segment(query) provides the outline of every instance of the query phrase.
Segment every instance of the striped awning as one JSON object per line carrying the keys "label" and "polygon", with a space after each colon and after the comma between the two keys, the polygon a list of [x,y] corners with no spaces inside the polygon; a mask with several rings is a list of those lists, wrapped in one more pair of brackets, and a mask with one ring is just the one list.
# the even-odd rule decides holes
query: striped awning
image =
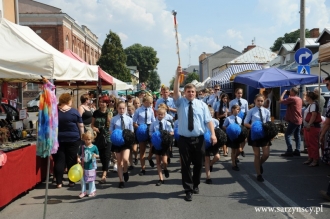
{"label": "striped awning", "polygon": [[230,79],[232,75],[242,72],[252,70],[259,70],[263,68],[260,65],[256,64],[244,64],[240,65],[233,65],[221,72],[210,80],[213,87],[216,84],[222,84],[230,82]]}

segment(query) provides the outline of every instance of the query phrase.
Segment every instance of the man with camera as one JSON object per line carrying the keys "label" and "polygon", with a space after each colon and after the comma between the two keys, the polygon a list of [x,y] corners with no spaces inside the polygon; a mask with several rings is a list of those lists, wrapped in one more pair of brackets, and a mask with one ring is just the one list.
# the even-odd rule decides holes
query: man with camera
{"label": "man with camera", "polygon": [[[285,90],[282,94],[280,98],[280,103],[286,105],[287,105],[286,116],[285,114],[285,119],[288,123],[288,125],[287,129],[285,133],[285,139],[287,146],[287,151],[283,154],[280,156],[287,157],[300,156],[301,135],[300,135],[302,120],[302,99],[298,96],[298,92],[299,92],[297,87],[293,87],[289,91]],[[293,152],[291,141],[291,137],[293,133],[294,136],[296,145],[296,148]],[[288,95],[288,98],[284,99],[284,95]]]}

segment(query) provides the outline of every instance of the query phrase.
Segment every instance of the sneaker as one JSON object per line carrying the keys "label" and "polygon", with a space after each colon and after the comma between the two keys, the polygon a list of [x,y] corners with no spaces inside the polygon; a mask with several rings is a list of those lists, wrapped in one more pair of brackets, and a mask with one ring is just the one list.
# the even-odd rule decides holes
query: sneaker
{"label": "sneaker", "polygon": [[211,173],[213,169],[213,165],[211,165],[210,167],[210,171]]}
{"label": "sneaker", "polygon": [[142,171],[138,174],[141,176],[142,176],[146,174],[146,171],[144,170],[140,170]]}
{"label": "sneaker", "polygon": [[117,164],[114,164],[113,168],[113,172],[117,172]]}
{"label": "sneaker", "polygon": [[242,157],[245,157],[245,152],[243,151],[240,153]]}
{"label": "sneaker", "polygon": [[289,151],[286,152],[280,155],[283,157],[293,157],[293,152],[287,152]]}
{"label": "sneaker", "polygon": [[124,182],[120,182],[118,186],[118,188],[124,188]]}
{"label": "sneaker", "polygon": [[185,197],[184,200],[187,201],[192,201],[192,193],[191,192],[187,192]]}
{"label": "sneaker", "polygon": [[199,188],[198,187],[194,187],[193,190],[194,195],[195,194],[199,194]]}
{"label": "sneaker", "polygon": [[134,166],[132,165],[128,167],[128,170],[133,170],[134,168]]}
{"label": "sneaker", "polygon": [[156,186],[162,186],[160,185],[164,184],[164,180],[159,180],[156,184]]}
{"label": "sneaker", "polygon": [[152,159],[149,159],[151,160],[147,160],[149,161],[149,165],[152,167],[154,167],[154,163]]}
{"label": "sneaker", "polygon": [[300,151],[299,150],[295,150],[293,153],[293,156],[300,156]]}
{"label": "sneaker", "polygon": [[95,191],[91,193],[87,196],[90,197],[95,197],[96,196],[96,192]]}
{"label": "sneaker", "polygon": [[258,175],[257,177],[257,181],[262,182],[264,182],[264,180],[262,176],[263,175]]}
{"label": "sneaker", "polygon": [[205,183],[208,184],[212,184],[212,179],[206,179]]}
{"label": "sneaker", "polygon": [[128,182],[129,178],[129,176],[128,172],[127,172],[123,174],[124,178],[124,181],[127,182]]}
{"label": "sneaker", "polygon": [[169,178],[169,171],[166,169],[164,169],[164,173],[166,178]]}
{"label": "sneaker", "polygon": [[320,193],[324,199],[328,200],[329,201],[330,201],[330,197],[327,193],[327,192],[323,190],[321,191],[320,192]]}
{"label": "sneaker", "polygon": [[138,163],[138,159],[135,159],[134,161],[134,165],[137,165]]}
{"label": "sneaker", "polygon": [[78,197],[81,198],[85,197],[86,196],[86,192],[82,192],[84,193],[80,193]]}
{"label": "sneaker", "polygon": [[240,170],[238,166],[234,166],[233,165],[232,170],[239,171]]}

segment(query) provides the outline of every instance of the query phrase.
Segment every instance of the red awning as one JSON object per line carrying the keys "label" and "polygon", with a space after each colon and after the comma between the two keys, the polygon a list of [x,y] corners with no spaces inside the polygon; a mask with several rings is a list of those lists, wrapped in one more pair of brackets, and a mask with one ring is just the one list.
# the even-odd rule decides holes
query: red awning
{"label": "red awning", "polygon": [[[113,77],[104,71],[99,67],[98,68],[98,73],[99,77],[101,80],[102,85],[112,85],[113,83]],[[87,63],[76,54],[70,50],[68,49],[63,52],[63,53],[68,56],[74,59],[84,63]]]}

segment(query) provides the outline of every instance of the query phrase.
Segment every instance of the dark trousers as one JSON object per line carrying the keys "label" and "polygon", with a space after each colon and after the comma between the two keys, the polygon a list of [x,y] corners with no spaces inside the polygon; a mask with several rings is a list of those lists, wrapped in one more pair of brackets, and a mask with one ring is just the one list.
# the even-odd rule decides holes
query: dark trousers
{"label": "dark trousers", "polygon": [[330,196],[330,182],[329,182],[327,190],[327,195]]}
{"label": "dark trousers", "polygon": [[[195,189],[200,184],[200,180],[202,169],[202,164],[203,156],[202,147],[204,139],[204,137],[202,136],[192,138],[180,136],[178,143],[180,156],[181,158],[181,164],[182,184],[184,189],[186,193],[188,192],[192,192],[194,187]],[[190,166],[191,162],[193,165],[193,176],[191,173]]]}
{"label": "dark trousers", "polygon": [[[54,161],[54,176],[56,177],[56,181],[57,185],[62,184],[63,178],[63,174],[66,167],[68,168],[68,170],[74,165],[77,163],[77,155],[79,148],[81,144],[81,140],[77,140],[79,141],[71,142],[59,142],[59,147],[57,153],[53,155]],[[70,183],[72,183],[71,180]]]}
{"label": "dark trousers", "polygon": [[111,154],[111,143],[108,143],[108,146],[106,148],[98,149],[99,151],[100,160],[102,165],[102,171],[108,171],[109,167],[109,163]]}

